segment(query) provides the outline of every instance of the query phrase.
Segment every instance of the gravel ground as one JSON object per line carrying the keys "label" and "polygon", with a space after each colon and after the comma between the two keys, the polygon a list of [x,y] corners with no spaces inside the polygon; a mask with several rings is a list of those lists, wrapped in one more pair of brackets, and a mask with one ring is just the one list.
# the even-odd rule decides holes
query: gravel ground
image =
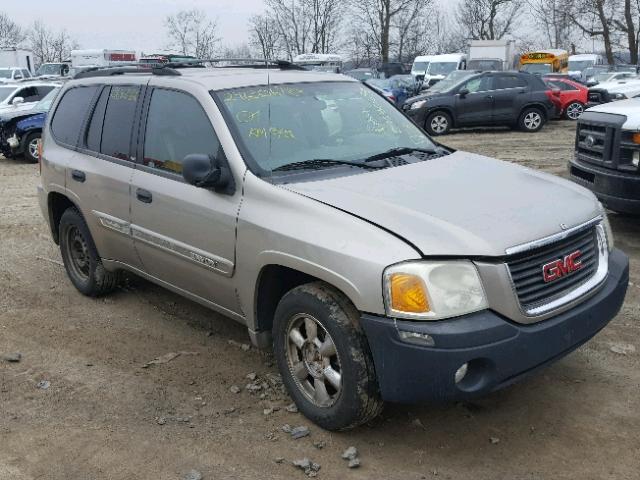
{"label": "gravel ground", "polygon": [[[390,405],[375,423],[352,432],[335,434],[324,431],[284,408],[291,402],[281,391],[272,357],[248,346],[244,327],[140,279],[132,279],[118,292],[100,300],[85,298],[74,290],[61,267],[59,254],[40,215],[36,200],[37,166],[0,158],[0,355],[21,352],[21,362],[0,361],[0,479],[140,479],[305,478],[304,465],[311,476],[319,463],[318,478],[363,479],[638,479],[640,468],[640,231],[639,220],[612,214],[617,244],[631,256],[632,285],[620,315],[591,342],[538,375],[508,389],[470,403],[435,407]],[[439,140],[448,145],[564,175],[567,161],[572,154],[574,124],[556,121],[535,135],[498,130],[457,132]],[[350,445],[358,448],[360,468],[349,469],[341,456]],[[281,430],[283,425],[309,427],[311,434],[297,440]],[[312,460],[297,469],[291,462],[306,457]],[[142,368],[156,357],[159,362]]]}

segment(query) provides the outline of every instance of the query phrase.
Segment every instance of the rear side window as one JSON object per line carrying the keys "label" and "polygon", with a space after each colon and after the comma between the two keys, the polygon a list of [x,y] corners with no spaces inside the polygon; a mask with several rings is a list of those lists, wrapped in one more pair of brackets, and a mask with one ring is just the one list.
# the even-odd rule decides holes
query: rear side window
{"label": "rear side window", "polygon": [[157,89],[153,91],[150,103],[146,126],[143,164],[149,167],[180,174],[182,170],[182,162],[185,156],[197,153],[211,155],[218,155],[220,147],[220,143],[205,112],[197,100],[186,93],[169,90]]}
{"label": "rear side window", "polygon": [[514,75],[501,75],[496,78],[497,85],[496,88],[499,89],[506,89],[513,88],[526,87],[526,83],[523,79],[518,76]]}
{"label": "rear side window", "polygon": [[100,153],[123,160],[129,160],[129,156],[131,139],[135,117],[136,108],[140,91],[140,87],[136,86],[112,86],[109,93],[102,128],[102,136],[100,148]]}
{"label": "rear side window", "polygon": [[56,109],[51,124],[51,130],[55,139],[68,145],[76,146],[79,138],[80,131],[92,101],[98,88],[97,86],[88,86],[71,88],[65,92]]}

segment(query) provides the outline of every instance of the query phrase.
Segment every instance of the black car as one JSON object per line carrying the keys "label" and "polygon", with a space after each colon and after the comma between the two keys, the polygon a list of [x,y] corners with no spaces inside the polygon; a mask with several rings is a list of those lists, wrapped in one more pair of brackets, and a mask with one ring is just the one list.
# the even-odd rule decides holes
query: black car
{"label": "black car", "polygon": [[432,135],[446,134],[452,128],[462,127],[503,125],[517,127],[524,131],[533,132],[540,130],[546,121],[554,116],[555,107],[551,99],[552,92],[538,76],[521,72],[484,72],[467,77],[446,89],[437,91],[432,93],[428,91],[422,95],[408,99],[403,106],[404,112],[416,123]]}

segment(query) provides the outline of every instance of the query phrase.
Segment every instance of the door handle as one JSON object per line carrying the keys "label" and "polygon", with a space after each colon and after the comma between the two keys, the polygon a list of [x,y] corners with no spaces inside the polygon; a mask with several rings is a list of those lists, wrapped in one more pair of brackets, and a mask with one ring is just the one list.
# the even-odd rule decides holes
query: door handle
{"label": "door handle", "polygon": [[495,98],[491,95],[488,95],[484,97],[487,99],[491,99]]}
{"label": "door handle", "polygon": [[152,201],[152,196],[151,192],[148,191],[140,188],[137,188],[136,192],[136,196],[138,200],[144,203],[151,203]]}
{"label": "door handle", "polygon": [[84,172],[77,170],[72,170],[71,175],[72,179],[81,183],[85,182],[86,178],[86,174]]}

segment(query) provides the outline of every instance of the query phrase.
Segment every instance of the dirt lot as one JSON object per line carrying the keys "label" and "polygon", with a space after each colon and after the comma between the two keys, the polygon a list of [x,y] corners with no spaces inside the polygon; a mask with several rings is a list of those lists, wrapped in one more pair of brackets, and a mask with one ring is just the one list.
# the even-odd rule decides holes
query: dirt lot
{"label": "dirt lot", "polygon": [[[640,221],[627,217],[612,215],[617,244],[632,257],[632,284],[621,314],[591,342],[557,364],[525,382],[472,403],[433,407],[388,406],[380,420],[350,433],[331,434],[315,427],[298,414],[285,411],[289,400],[271,387],[276,370],[268,354],[241,348],[248,340],[244,327],[144,281],[135,278],[114,295],[93,301],[75,292],[59,263],[60,257],[42,219],[36,203],[37,166],[0,158],[0,353],[22,352],[21,363],[0,362],[0,480],[53,479],[182,479],[192,468],[202,472],[204,479],[249,478],[305,478],[289,462],[305,456],[320,464],[319,478],[388,479],[639,479],[640,472]],[[572,150],[574,125],[558,121],[535,135],[501,131],[456,133],[441,139],[446,144],[563,175]],[[350,471],[339,455],[352,444],[361,452],[362,468]],[[309,426],[312,435],[295,441],[279,429],[284,424]],[[253,394],[244,389],[251,371],[270,386]],[[147,361],[171,352],[186,352],[168,363],[141,368]],[[229,390],[234,384],[243,388],[237,395]],[[40,381],[50,382],[48,388],[37,388]],[[265,415],[264,409],[279,408]],[[322,450],[314,442],[325,442]]]}

